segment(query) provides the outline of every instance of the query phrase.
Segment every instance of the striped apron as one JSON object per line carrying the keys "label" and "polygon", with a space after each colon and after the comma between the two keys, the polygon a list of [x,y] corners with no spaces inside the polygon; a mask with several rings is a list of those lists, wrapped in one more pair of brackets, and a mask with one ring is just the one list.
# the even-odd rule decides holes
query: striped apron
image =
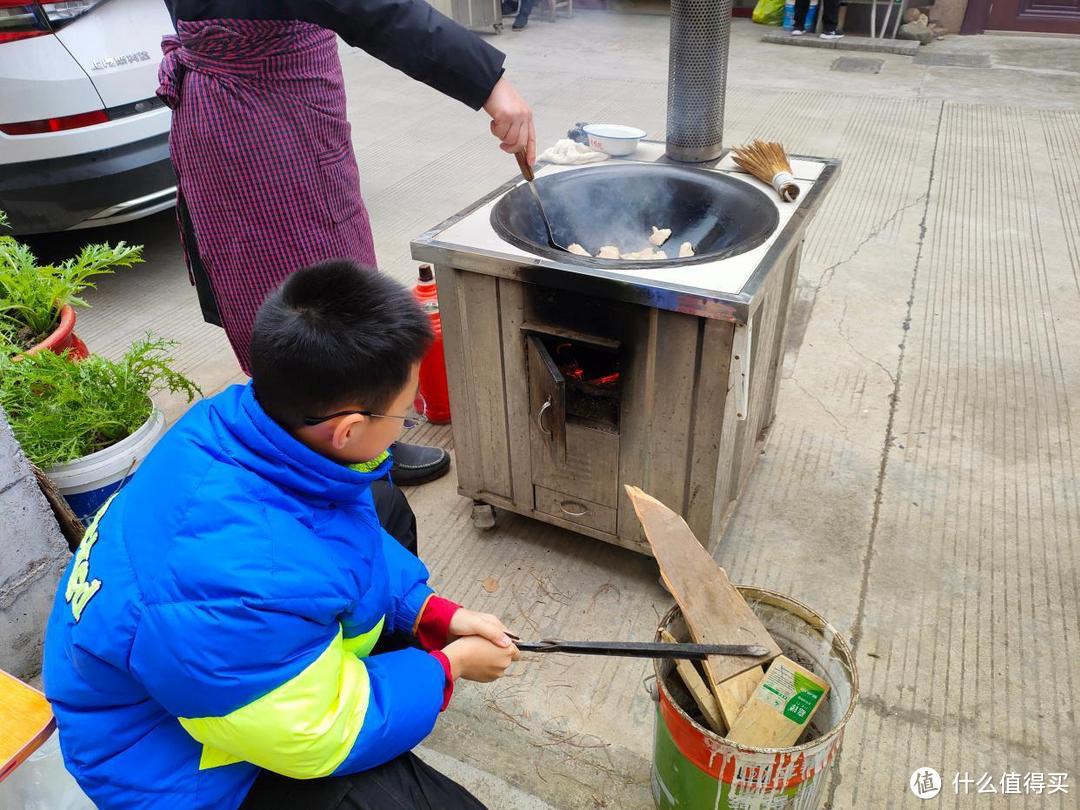
{"label": "striped apron", "polygon": [[178,21],[178,35],[164,38],[158,94],[173,111],[169,150],[178,180],[178,211],[189,270],[208,318],[224,327],[240,365],[249,374],[249,344],[254,317],[264,298],[294,271],[324,259],[346,258],[374,268],[376,261],[368,214],[363,202],[346,113],[346,99],[335,33],[306,22],[249,20]]}

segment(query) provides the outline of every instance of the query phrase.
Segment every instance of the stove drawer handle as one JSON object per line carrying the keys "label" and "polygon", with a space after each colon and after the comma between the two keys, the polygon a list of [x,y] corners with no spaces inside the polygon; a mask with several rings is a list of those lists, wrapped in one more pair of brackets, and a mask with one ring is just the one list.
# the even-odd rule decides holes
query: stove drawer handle
{"label": "stove drawer handle", "polygon": [[541,431],[549,437],[553,436],[552,432],[544,426],[544,415],[547,410],[552,407],[552,401],[550,396],[541,407],[536,417],[538,425]]}
{"label": "stove drawer handle", "polygon": [[[562,501],[559,505],[562,512],[567,515],[573,517],[582,517],[588,515],[590,510],[582,503],[567,500],[569,501]],[[575,507],[579,507],[581,511],[575,511],[567,508],[568,506]]]}

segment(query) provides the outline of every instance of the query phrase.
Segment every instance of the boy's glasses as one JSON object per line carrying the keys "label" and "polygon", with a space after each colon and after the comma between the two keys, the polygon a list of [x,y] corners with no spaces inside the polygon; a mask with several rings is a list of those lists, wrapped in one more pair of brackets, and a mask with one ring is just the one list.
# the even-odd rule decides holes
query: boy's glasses
{"label": "boy's glasses", "polygon": [[411,430],[427,422],[426,411],[426,402],[422,396],[418,394],[410,412],[404,416],[374,413],[368,410],[346,410],[319,417],[303,417],[303,423],[307,426],[314,426],[341,416],[352,415],[361,415],[373,418],[382,418],[399,419],[403,421],[404,430]]}

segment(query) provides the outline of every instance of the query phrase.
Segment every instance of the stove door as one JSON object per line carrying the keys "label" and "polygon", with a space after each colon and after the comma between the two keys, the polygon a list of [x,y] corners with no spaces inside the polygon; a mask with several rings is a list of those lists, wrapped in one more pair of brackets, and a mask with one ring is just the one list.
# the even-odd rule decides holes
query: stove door
{"label": "stove door", "polygon": [[[591,396],[586,392],[598,390],[598,380],[589,375],[597,373],[587,353],[599,351],[610,353],[610,363],[617,363],[617,352],[579,340],[570,341],[564,336],[526,331],[529,383],[531,467],[532,481],[535,487],[536,509],[573,522],[614,533],[614,508],[617,504],[619,443],[617,424],[618,399],[603,390]],[[569,347],[580,352],[584,368],[568,362],[565,355],[561,365],[551,353]],[[569,380],[561,368],[587,380]]]}
{"label": "stove door", "polygon": [[566,394],[565,379],[539,336],[535,334],[527,334],[527,342],[530,404],[533,420],[531,431],[534,438],[533,445],[543,447],[553,460],[561,463],[565,460]]}

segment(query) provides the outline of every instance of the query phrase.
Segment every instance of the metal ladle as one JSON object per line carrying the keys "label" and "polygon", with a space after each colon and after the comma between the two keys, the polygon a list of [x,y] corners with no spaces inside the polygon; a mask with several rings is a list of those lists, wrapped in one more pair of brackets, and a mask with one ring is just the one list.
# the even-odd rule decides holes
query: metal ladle
{"label": "metal ladle", "polygon": [[551,246],[566,252],[571,252],[566,246],[562,245],[555,241],[550,223],[535,185],[535,174],[526,157],[526,153],[523,151],[515,154],[521,173],[528,185],[539,207],[545,226],[549,243]]}

